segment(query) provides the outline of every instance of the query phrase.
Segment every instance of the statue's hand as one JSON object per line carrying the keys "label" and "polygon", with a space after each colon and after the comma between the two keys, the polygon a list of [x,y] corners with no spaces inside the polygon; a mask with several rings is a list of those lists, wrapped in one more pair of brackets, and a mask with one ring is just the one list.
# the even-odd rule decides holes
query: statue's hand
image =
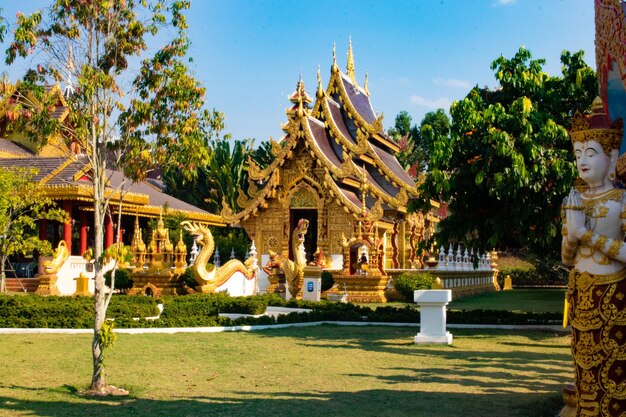
{"label": "statue's hand", "polygon": [[575,188],[572,188],[568,197],[567,197],[564,209],[565,209],[567,223],[568,235],[567,239],[572,242],[575,242],[579,240],[587,230],[585,226],[585,215],[580,194]]}

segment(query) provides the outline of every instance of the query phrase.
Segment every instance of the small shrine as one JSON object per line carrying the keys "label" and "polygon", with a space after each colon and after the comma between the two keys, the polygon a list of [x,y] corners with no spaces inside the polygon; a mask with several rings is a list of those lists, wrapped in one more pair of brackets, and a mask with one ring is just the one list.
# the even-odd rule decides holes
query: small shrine
{"label": "small shrine", "polygon": [[[385,301],[383,290],[387,281],[387,271],[422,267],[423,263],[417,253],[418,243],[432,234],[439,217],[431,213],[407,213],[408,202],[419,195],[416,182],[403,168],[395,157],[400,147],[383,131],[382,118],[373,109],[368,88],[367,74],[363,86],[357,84],[351,43],[349,44],[346,73],[338,68],[334,50],[329,82],[324,90],[319,69],[315,101],[307,92],[301,76],[289,98],[291,105],[286,111],[287,121],[282,127],[285,135],[280,142],[271,140],[274,161],[263,169],[249,159],[249,183],[246,190],[239,190],[237,203],[242,209],[236,213],[225,205],[221,215],[225,222],[241,225],[257,244],[264,266],[269,260],[270,253],[295,259],[291,244],[293,231],[301,220],[308,220],[309,226],[304,242],[307,264],[314,263],[341,275],[341,287],[344,281],[352,299]],[[359,268],[359,249],[365,245],[368,258],[365,268]]]}
{"label": "small shrine", "polygon": [[180,275],[185,272],[186,264],[187,249],[182,239],[182,232],[180,233],[179,240],[175,247],[170,240],[169,231],[164,225],[162,216],[160,216],[155,230],[152,231],[150,243],[146,245],[143,240],[142,233],[136,218],[130,250],[133,257],[133,269],[131,275],[133,282],[133,288],[129,290],[129,294],[162,295],[175,295],[184,292],[182,284],[179,279]]}

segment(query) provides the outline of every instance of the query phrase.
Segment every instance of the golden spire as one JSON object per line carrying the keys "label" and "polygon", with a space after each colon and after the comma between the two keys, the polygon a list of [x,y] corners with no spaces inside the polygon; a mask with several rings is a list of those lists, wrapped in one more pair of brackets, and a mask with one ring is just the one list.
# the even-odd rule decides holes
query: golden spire
{"label": "golden spire", "polygon": [[337,72],[338,70],[337,62],[336,57],[336,46],[334,42],[333,45],[333,57],[332,72]]}
{"label": "golden spire", "polygon": [[352,48],[351,37],[349,39],[349,44],[347,62],[347,74],[351,79],[352,80],[354,85],[356,86],[357,84],[355,75],[354,60]]}
{"label": "golden spire", "polygon": [[368,87],[368,74],[366,70],[365,76],[364,87],[364,91],[369,98],[370,94]]}
{"label": "golden spire", "polygon": [[322,98],[324,95],[324,91],[322,85],[321,72],[319,64],[318,66],[317,78],[318,82],[317,92],[316,94],[318,98]]}

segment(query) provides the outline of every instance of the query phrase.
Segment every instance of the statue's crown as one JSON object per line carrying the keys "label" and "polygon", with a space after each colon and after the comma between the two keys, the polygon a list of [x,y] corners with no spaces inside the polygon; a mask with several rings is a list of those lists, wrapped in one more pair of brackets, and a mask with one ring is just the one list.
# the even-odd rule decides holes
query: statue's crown
{"label": "statue's crown", "polygon": [[611,124],[604,110],[604,105],[601,97],[596,97],[593,102],[592,107],[591,114],[585,115],[578,111],[574,115],[570,132],[572,142],[584,142],[594,140],[600,144],[607,155],[613,150],[619,150],[622,139],[623,123],[621,117]]}

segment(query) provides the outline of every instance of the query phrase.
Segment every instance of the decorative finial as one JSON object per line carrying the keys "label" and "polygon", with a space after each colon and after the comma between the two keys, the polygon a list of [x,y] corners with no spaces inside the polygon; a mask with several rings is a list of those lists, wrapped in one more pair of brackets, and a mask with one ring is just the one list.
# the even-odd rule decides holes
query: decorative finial
{"label": "decorative finial", "polygon": [[336,57],[336,46],[334,42],[333,44],[333,58],[332,71],[337,73],[338,69]]}
{"label": "decorative finial", "polygon": [[67,72],[66,85],[63,92],[63,96],[68,99],[74,94],[75,90],[72,81],[72,72],[74,71],[73,56],[73,51],[72,46],[70,43],[68,53]]}
{"label": "decorative finial", "polygon": [[368,97],[369,95],[370,97],[370,93],[368,87],[368,73],[366,70],[365,77],[364,86],[364,90]]}
{"label": "decorative finial", "polygon": [[352,80],[354,85],[356,86],[357,85],[356,81],[354,64],[354,60],[352,48],[351,37],[349,39],[349,44],[347,62],[347,74],[351,79]]}
{"label": "decorative finial", "polygon": [[304,111],[303,104],[302,100],[300,100],[298,106],[298,113],[297,113],[299,118],[302,118],[304,115]]}
{"label": "decorative finial", "polygon": [[317,92],[317,98],[322,98],[324,94],[324,91],[322,86],[321,71],[319,64],[318,66],[317,79],[318,83]]}

